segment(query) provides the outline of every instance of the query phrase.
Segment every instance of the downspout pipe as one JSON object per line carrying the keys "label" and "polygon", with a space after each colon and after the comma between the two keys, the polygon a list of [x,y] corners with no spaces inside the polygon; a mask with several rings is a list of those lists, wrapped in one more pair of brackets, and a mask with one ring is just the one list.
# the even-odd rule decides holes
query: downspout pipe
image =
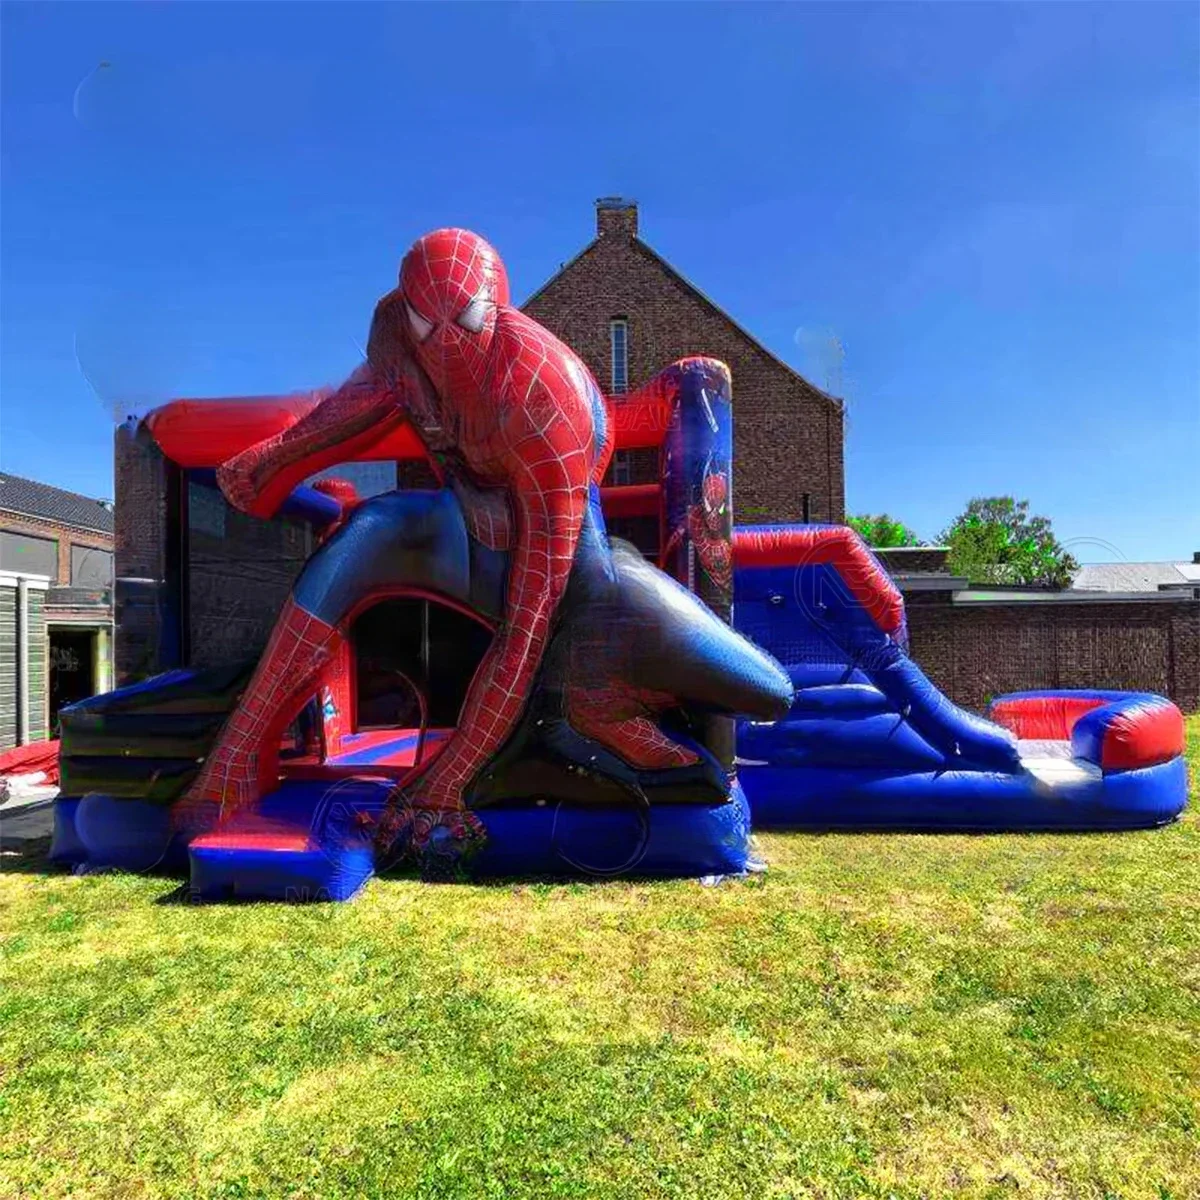
{"label": "downspout pipe", "polygon": [[26,745],[29,740],[29,717],[30,697],[29,674],[29,634],[30,626],[28,604],[28,582],[24,577],[17,580],[17,628],[16,632],[17,650],[17,745]]}

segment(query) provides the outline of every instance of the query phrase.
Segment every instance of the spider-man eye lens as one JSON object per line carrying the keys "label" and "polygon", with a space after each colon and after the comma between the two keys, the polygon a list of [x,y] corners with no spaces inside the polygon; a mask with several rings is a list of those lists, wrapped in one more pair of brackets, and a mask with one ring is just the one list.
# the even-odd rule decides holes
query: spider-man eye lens
{"label": "spider-man eye lens", "polygon": [[489,303],[487,299],[481,296],[471,300],[455,319],[455,323],[469,332],[478,333],[483,329]]}
{"label": "spider-man eye lens", "polygon": [[417,342],[423,342],[433,330],[433,323],[422,317],[406,300],[405,309],[411,330]]}

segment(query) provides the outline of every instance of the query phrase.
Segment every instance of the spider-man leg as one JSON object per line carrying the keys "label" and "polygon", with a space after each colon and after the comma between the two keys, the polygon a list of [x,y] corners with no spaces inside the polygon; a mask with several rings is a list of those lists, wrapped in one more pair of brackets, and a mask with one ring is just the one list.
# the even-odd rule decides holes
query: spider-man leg
{"label": "spider-man leg", "polygon": [[467,543],[457,505],[448,493],[389,493],[363,503],[344,526],[309,559],[282,610],[255,673],[188,792],[175,808],[179,827],[197,831],[211,826],[217,815],[227,816],[248,806],[276,788],[279,774],[278,749],[283,731],[315,691],[322,672],[340,642],[341,628],[354,608],[370,593],[402,583],[428,589],[432,583],[465,603],[469,598]]}
{"label": "spider-man leg", "polygon": [[280,737],[315,688],[320,674],[336,647],[339,634],[335,626],[303,608],[290,596],[279,616],[265,650],[247,688],[224,727],[186,796],[177,805],[174,814],[177,828],[194,833],[256,803],[262,795],[274,790],[278,783]]}
{"label": "spider-man leg", "polygon": [[640,693],[617,680],[601,689],[568,684],[566,697],[569,723],[577,732],[602,744],[631,766],[641,770],[665,769],[693,764],[700,760],[695,752],[673,740],[653,723],[652,716],[675,701],[671,696],[647,692]]}

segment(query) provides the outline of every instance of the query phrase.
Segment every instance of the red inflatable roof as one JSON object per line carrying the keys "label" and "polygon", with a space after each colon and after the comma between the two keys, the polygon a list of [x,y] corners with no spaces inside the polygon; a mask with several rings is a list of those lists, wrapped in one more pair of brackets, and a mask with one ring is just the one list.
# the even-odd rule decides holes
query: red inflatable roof
{"label": "red inflatable roof", "polygon": [[734,530],[734,567],[797,567],[816,564],[834,565],[854,596],[887,634],[897,636],[904,627],[904,604],[902,595],[891,578],[855,532],[847,526],[745,526]]}
{"label": "red inflatable roof", "polygon": [[[293,396],[175,400],[151,412],[145,419],[145,424],[166,456],[184,468],[215,468],[250,446],[284,431],[309,412],[324,396],[320,393]],[[425,448],[410,426],[403,425],[387,432],[380,440],[354,456],[358,461],[425,458]]]}
{"label": "red inflatable roof", "polygon": [[[318,403],[323,392],[290,396],[211,399],[176,399],[152,411],[144,422],[165,455],[183,468],[214,468],[245,449],[290,427]],[[659,388],[651,388],[608,402],[615,449],[655,448],[662,443],[672,414],[672,399]],[[419,459],[426,456],[425,448],[410,425],[402,424],[353,456],[358,461]]]}

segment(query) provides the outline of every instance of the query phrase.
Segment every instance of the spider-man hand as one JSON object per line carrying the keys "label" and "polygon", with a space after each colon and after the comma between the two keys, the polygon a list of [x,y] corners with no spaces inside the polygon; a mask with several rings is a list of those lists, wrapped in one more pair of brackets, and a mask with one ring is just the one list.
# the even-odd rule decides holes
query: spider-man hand
{"label": "spider-man hand", "polygon": [[260,491],[255,483],[253,470],[242,455],[237,455],[216,469],[216,479],[221,492],[232,507],[244,513],[252,513]]}

